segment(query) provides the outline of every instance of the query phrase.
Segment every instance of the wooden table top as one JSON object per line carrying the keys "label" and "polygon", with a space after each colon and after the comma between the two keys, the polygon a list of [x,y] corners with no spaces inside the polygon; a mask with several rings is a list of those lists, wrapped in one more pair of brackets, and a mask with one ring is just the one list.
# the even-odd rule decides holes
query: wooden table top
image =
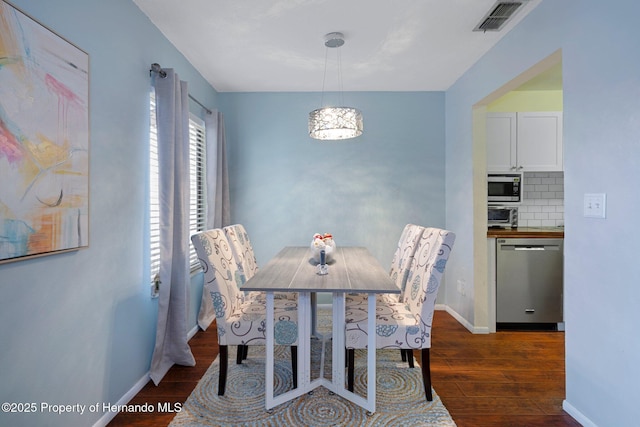
{"label": "wooden table top", "polygon": [[328,275],[317,275],[316,265],[309,247],[285,247],[240,288],[244,291],[309,292],[347,292],[370,293],[400,293],[400,290],[374,256],[365,247],[338,247],[333,254],[332,260],[328,263]]}

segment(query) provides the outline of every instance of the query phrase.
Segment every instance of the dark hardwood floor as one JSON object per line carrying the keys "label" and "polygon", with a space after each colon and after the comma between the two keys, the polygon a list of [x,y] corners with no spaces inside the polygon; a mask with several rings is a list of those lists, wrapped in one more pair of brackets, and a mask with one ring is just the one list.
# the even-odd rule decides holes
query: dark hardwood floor
{"label": "dark hardwood floor", "polygon": [[[473,335],[445,311],[437,311],[435,315],[431,354],[432,385],[459,427],[488,427],[513,426],[542,427],[581,426],[561,409],[565,394],[564,379],[564,332],[502,332],[486,335]],[[157,411],[158,405],[181,403],[185,401],[217,354],[217,336],[214,326],[199,332],[191,339],[190,344],[197,363],[195,367],[174,366],[157,388],[150,381],[129,404],[152,404],[156,410],[152,413],[119,413],[108,426],[167,426],[175,414]]]}
{"label": "dark hardwood floor", "polygon": [[445,311],[435,312],[431,354],[432,385],[459,427],[538,426],[543,427],[581,426],[561,408],[565,395],[564,332],[527,332],[513,331],[484,335],[472,334]]}

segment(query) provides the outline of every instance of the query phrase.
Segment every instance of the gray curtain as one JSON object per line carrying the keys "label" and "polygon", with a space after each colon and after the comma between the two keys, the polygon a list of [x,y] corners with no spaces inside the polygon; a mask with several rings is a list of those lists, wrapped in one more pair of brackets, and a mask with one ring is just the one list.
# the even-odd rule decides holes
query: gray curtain
{"label": "gray curtain", "polygon": [[164,69],[166,77],[155,76],[154,81],[156,96],[156,113],[158,133],[160,220],[160,287],[158,303],[158,317],[155,347],[152,359],[150,376],[156,386],[174,364],[194,366],[195,361],[188,344],[187,334],[190,278],[189,255],[189,118],[187,82],[181,82],[172,69]]}
{"label": "gray curtain", "polygon": [[226,141],[223,117],[222,113],[214,110],[211,114],[207,114],[205,118],[206,141],[207,145],[206,154],[207,152],[206,164],[208,213],[207,218],[207,229],[217,228],[221,228],[230,224],[230,213],[229,186],[226,155]]}
{"label": "gray curtain", "polygon": [[[230,210],[229,187],[226,154],[226,142],[223,117],[222,113],[215,110],[210,114],[205,115],[206,149],[207,204],[207,220],[206,229],[221,228],[230,224]],[[215,314],[208,288],[205,283],[198,318],[198,324],[202,330],[206,330],[215,318]]]}

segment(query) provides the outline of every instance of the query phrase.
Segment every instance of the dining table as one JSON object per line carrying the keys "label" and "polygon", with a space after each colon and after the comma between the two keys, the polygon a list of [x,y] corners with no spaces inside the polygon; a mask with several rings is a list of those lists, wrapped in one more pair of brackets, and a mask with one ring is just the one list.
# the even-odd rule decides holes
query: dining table
{"label": "dining table", "polygon": [[[383,267],[367,248],[356,246],[336,247],[322,272],[311,247],[289,246],[284,248],[240,288],[245,291],[261,291],[266,293],[266,317],[265,406],[267,410],[305,394],[321,386],[373,413],[375,412],[376,383],[376,333],[368,333],[367,356],[367,384],[366,397],[347,390],[345,383],[345,297],[348,293],[368,294],[368,331],[375,331],[376,293],[392,293],[399,294],[400,290]],[[297,388],[274,396],[274,293],[293,292],[298,294],[298,369]],[[331,379],[324,378],[322,374],[317,378],[311,379],[311,341],[315,332],[315,293],[332,293],[332,372]]]}

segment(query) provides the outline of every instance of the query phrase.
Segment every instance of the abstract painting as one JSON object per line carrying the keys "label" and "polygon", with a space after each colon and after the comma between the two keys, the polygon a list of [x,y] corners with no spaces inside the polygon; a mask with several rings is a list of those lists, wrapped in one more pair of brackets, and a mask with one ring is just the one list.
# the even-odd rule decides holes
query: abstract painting
{"label": "abstract painting", "polygon": [[0,263],[73,250],[88,246],[89,200],[89,57],[86,53],[4,1],[0,0]]}

